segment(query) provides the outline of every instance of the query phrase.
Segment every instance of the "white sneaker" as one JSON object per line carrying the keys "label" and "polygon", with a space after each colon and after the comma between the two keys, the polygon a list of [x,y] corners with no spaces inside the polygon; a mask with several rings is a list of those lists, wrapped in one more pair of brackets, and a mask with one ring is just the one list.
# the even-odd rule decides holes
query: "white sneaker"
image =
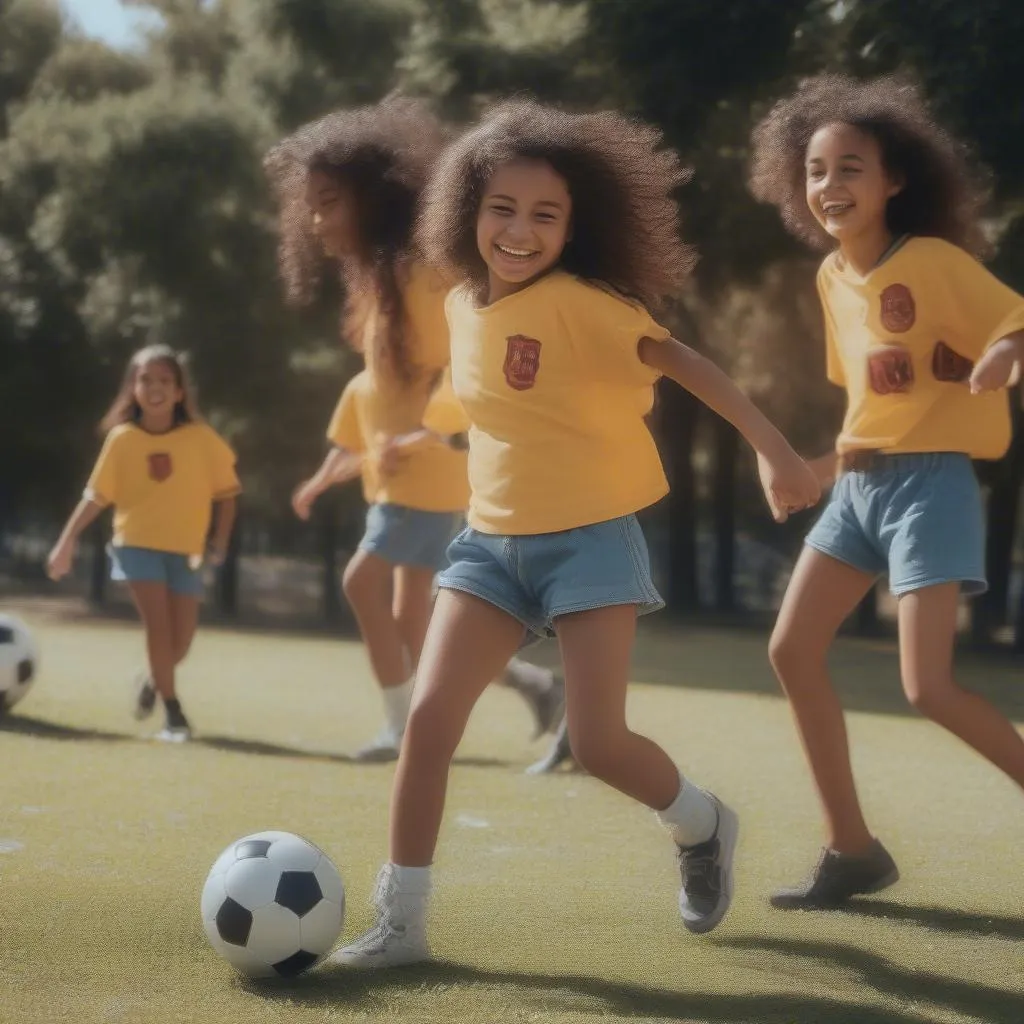
{"label": "white sneaker", "polygon": [[358,762],[371,763],[382,763],[397,760],[401,748],[402,736],[386,725],[371,742],[358,750],[354,755],[354,760]]}
{"label": "white sneaker", "polygon": [[176,743],[182,743],[190,741],[192,737],[191,730],[187,724],[182,726],[166,726],[153,736],[154,739],[161,742]]}
{"label": "white sneaker", "polygon": [[336,951],[328,957],[328,962],[352,969],[376,969],[409,965],[427,961],[432,958],[426,941],[425,924],[427,893],[402,893],[397,890],[394,865],[386,864],[379,873],[373,897],[378,919],[370,929],[350,944]]}

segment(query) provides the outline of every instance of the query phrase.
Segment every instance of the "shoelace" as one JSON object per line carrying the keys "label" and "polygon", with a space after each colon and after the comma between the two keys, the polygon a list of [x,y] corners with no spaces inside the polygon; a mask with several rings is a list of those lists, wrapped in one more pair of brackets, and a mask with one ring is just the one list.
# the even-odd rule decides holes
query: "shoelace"
{"label": "shoelace", "polygon": [[684,887],[689,895],[693,895],[714,898],[720,894],[722,889],[720,874],[716,860],[717,849],[712,846],[706,852],[696,852],[699,846],[688,852],[680,851],[684,877]]}

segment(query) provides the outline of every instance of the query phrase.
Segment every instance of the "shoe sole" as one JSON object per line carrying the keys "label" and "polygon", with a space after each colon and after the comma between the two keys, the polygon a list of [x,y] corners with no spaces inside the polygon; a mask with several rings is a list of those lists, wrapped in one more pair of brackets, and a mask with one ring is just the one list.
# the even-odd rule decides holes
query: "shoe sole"
{"label": "shoe sole", "polygon": [[684,914],[682,901],[684,893],[680,892],[679,907],[684,926],[692,934],[705,934],[717,927],[725,917],[731,907],[734,891],[734,878],[733,863],[738,840],[739,824],[738,815],[716,798],[712,798],[717,806],[719,817],[717,833],[722,847],[722,864],[724,896],[715,910],[705,917],[697,920],[688,920]]}
{"label": "shoe sole", "polygon": [[434,959],[429,950],[421,954],[410,955],[409,957],[386,962],[381,958],[370,959],[357,954],[349,958],[344,949],[326,957],[325,964],[350,970],[369,971],[412,966],[430,962]]}
{"label": "shoe sole", "polygon": [[358,763],[386,763],[398,760],[399,754],[398,750],[375,750],[373,751],[360,751],[353,755],[353,760]]}
{"label": "shoe sole", "polygon": [[876,894],[890,887],[900,880],[900,873],[897,866],[891,872],[869,887],[859,889],[845,898],[833,901],[814,900],[795,898],[786,898],[778,899],[774,896],[769,898],[769,903],[774,909],[783,910],[841,910],[848,904],[849,900],[859,896]]}

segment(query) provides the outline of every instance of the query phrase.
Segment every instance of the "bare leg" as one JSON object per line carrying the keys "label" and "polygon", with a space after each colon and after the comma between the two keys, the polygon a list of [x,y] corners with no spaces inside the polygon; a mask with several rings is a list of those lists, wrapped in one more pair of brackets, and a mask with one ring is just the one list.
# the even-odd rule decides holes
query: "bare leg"
{"label": "bare leg", "polygon": [[176,653],[170,594],[165,584],[151,581],[135,581],[128,584],[130,592],[144,624],[150,675],[155,688],[164,701],[176,699],[175,676]]}
{"label": "bare leg", "polygon": [[394,577],[393,616],[406,651],[413,668],[418,664],[426,635],[432,607],[434,571],[423,567],[403,565],[395,568]]}
{"label": "bare leg", "polygon": [[770,643],[770,659],[789,700],[826,817],[828,847],[842,853],[859,854],[871,847],[872,838],[863,816],[854,782],[842,705],[831,684],[827,667],[827,653],[841,624],[871,588],[874,578],[810,547],[805,547],[798,561],[785,596]]}
{"label": "bare leg", "polygon": [[168,594],[174,643],[175,665],[180,664],[188,654],[195,634],[198,622],[200,602],[197,597],[172,592]]}
{"label": "bare leg", "polygon": [[561,617],[555,622],[564,666],[570,744],[577,760],[590,774],[655,810],[665,809],[675,800],[680,788],[679,770],[668,755],[654,742],[630,730],[626,722],[626,696],[636,625],[636,607],[628,605],[602,608]]}
{"label": "bare leg", "polygon": [[961,739],[1024,788],[1024,742],[1012,723],[981,696],[961,688],[952,677],[953,654],[960,587],[956,582],[921,589],[901,597],[898,606],[901,666],[904,688],[911,705]]}
{"label": "bare leg", "polygon": [[393,611],[394,566],[378,556],[359,549],[350,560],[343,575],[343,589],[357,619],[375,677],[382,688],[402,685],[409,679],[412,669]]}
{"label": "bare leg", "polygon": [[523,627],[517,620],[487,602],[459,591],[441,590],[429,626],[418,673],[418,678],[392,791],[390,826],[390,860],[394,864],[410,867],[426,867],[432,862],[443,813],[450,764],[471,712],[483,690],[503,666],[522,639]]}

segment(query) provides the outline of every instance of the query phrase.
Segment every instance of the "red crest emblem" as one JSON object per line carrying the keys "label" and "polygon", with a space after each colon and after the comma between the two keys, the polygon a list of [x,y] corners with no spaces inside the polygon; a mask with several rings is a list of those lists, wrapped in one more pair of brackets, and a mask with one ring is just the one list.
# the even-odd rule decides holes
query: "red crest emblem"
{"label": "red crest emblem", "polygon": [[503,369],[506,381],[511,388],[518,391],[528,390],[534,386],[539,368],[541,348],[541,342],[522,335],[515,335],[507,338],[507,348]]}
{"label": "red crest emblem", "polygon": [[894,333],[904,333],[912,328],[916,320],[916,308],[912,294],[907,286],[897,283],[888,286],[882,292],[880,298],[880,317],[881,323],[885,330]]}
{"label": "red crest emblem", "polygon": [[969,359],[961,355],[948,346],[945,342],[939,341],[936,345],[933,352],[932,369],[934,377],[940,382],[961,383],[969,379],[975,364]]}
{"label": "red crest emblem", "polygon": [[151,453],[148,457],[148,471],[151,479],[158,482],[162,482],[170,477],[173,471],[173,466],[171,457],[169,453]]}
{"label": "red crest emblem", "polygon": [[868,358],[868,365],[870,386],[876,394],[885,395],[909,392],[914,381],[913,364],[909,350],[899,346],[887,346],[873,350]]}

